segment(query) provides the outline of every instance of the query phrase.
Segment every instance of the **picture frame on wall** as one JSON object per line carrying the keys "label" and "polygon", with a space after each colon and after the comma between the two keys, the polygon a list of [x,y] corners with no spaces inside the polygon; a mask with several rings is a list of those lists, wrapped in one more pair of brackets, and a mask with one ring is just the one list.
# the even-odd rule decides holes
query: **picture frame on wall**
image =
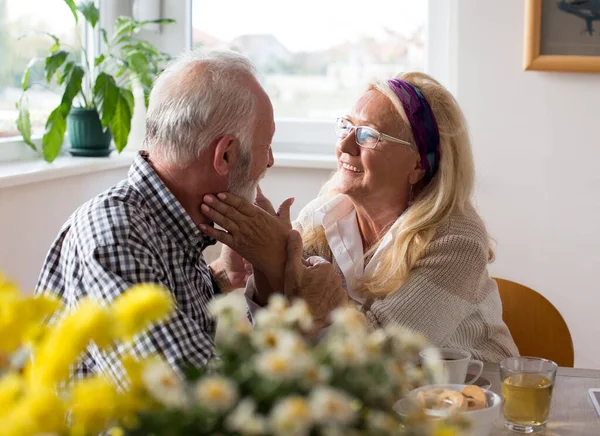
{"label": "picture frame on wall", "polygon": [[525,27],[524,70],[576,72],[600,72],[600,0],[525,0]]}

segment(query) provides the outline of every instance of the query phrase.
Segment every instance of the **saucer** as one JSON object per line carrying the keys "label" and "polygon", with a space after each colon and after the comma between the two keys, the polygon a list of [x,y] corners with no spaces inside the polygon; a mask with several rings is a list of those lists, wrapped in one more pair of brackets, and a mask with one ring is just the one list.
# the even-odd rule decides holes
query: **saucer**
{"label": "saucer", "polygon": [[[490,380],[489,380],[483,376],[481,376],[471,384],[480,387],[484,389],[490,389],[491,385],[491,384]],[[465,381],[468,380],[472,379],[475,375],[476,374],[467,374]]]}

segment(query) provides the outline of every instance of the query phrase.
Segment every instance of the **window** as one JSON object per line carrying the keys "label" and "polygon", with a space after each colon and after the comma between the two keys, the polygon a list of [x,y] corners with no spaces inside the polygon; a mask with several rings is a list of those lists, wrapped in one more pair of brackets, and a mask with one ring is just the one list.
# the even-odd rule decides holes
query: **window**
{"label": "window", "polygon": [[[37,56],[47,56],[49,48],[53,45],[54,41],[42,32],[52,33],[57,36],[63,44],[77,48],[82,46],[82,34],[75,26],[73,15],[65,3],[45,0],[0,0],[0,139],[19,135],[16,126],[17,111],[15,105],[22,93],[21,82],[22,75],[30,59]],[[60,102],[61,94],[56,86],[47,87],[43,79],[44,64],[40,62],[31,70],[30,81],[40,83],[33,86],[28,94],[33,136],[42,134],[47,116]],[[28,37],[17,39],[27,33]]]}
{"label": "window", "polygon": [[[367,84],[375,79],[388,78],[402,71],[423,70],[425,54],[425,28],[428,1],[422,0],[372,0],[368,2],[351,0],[342,3],[319,0],[306,0],[298,4],[274,0],[230,0],[226,2],[211,2],[192,0],[191,38],[193,46],[234,49],[248,56],[257,66],[261,82],[271,98],[278,123],[277,130],[281,134],[281,125],[291,124],[290,117],[303,124],[309,122],[320,132],[333,128],[333,120],[350,109]],[[328,144],[328,151],[333,152],[332,134],[320,141],[319,147],[313,147],[312,151],[323,151],[323,145]],[[293,132],[308,131],[295,127]],[[319,125],[325,122],[329,124],[325,129]]]}

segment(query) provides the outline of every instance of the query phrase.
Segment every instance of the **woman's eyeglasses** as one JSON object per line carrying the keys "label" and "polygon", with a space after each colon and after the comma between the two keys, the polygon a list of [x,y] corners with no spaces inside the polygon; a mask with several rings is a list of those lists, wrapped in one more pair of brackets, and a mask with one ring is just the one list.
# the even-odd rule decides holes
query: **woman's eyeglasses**
{"label": "woman's eyeglasses", "polygon": [[355,129],[355,140],[358,145],[370,149],[375,149],[378,144],[381,140],[385,140],[410,146],[412,148],[415,146],[409,142],[384,134],[370,127],[364,126],[355,126],[348,120],[342,117],[337,118],[335,129],[336,136],[341,139],[345,138]]}

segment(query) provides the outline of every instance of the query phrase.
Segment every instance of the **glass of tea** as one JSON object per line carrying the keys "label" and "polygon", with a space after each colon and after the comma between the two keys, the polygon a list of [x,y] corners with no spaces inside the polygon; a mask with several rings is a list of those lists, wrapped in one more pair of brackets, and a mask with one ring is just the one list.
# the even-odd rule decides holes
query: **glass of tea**
{"label": "glass of tea", "polygon": [[536,432],[545,428],[550,408],[552,393],[558,366],[555,362],[546,359],[531,357],[511,357],[503,360],[500,364],[500,373],[502,385],[502,394],[504,401],[504,410],[505,426],[511,430],[524,433]]}

